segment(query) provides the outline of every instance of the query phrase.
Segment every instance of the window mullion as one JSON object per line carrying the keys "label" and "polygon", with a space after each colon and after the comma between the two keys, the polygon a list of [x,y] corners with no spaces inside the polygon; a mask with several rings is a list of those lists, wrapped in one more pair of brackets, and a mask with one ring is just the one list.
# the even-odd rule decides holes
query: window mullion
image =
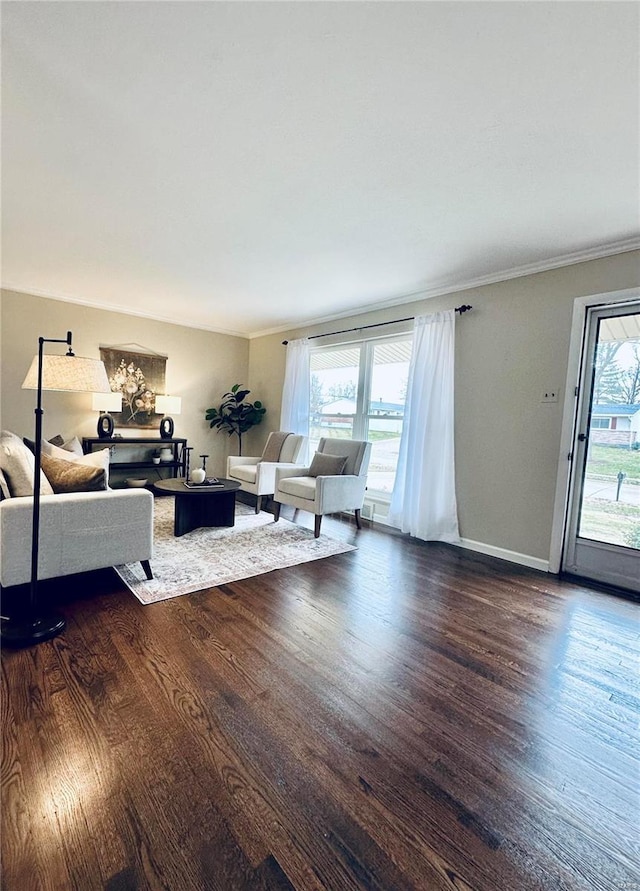
{"label": "window mullion", "polygon": [[368,436],[368,408],[370,401],[372,372],[373,352],[373,346],[371,342],[365,342],[361,350],[356,415],[354,422],[354,438],[362,440],[366,440]]}

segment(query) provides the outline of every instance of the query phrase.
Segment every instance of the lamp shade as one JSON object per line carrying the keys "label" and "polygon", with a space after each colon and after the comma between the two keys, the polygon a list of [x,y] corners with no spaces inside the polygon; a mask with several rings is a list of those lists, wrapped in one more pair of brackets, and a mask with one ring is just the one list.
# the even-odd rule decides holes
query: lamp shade
{"label": "lamp shade", "polygon": [[166,395],[156,395],[155,402],[155,412],[164,414],[179,415],[181,412],[181,397]]}
{"label": "lamp shade", "polygon": [[[101,360],[67,355],[44,355],[42,369],[42,390],[49,390],[104,393],[111,393],[105,367]],[[38,389],[38,357],[35,356],[22,385],[22,389]]]}
{"label": "lamp shade", "polygon": [[101,392],[97,393],[93,393],[92,402],[92,408],[94,411],[107,412],[120,412],[122,409],[122,394],[119,392],[114,392],[104,393]]}

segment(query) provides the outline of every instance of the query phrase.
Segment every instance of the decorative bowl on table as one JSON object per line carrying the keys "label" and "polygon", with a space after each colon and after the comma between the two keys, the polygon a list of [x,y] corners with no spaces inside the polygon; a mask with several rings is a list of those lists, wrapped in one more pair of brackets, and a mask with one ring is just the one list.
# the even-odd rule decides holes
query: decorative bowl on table
{"label": "decorative bowl on table", "polygon": [[148,481],[147,479],[127,478],[126,481],[127,486],[132,487],[143,487],[147,485]]}

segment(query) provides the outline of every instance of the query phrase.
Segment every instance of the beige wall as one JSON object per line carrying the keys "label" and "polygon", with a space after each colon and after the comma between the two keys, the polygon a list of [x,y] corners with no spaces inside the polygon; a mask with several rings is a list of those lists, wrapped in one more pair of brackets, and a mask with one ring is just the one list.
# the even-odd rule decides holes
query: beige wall
{"label": "beige wall", "polygon": [[[285,353],[282,340],[448,308],[464,303],[473,304],[473,311],[458,318],[456,340],[456,442],[457,486],[461,537],[544,560],[549,558],[554,498],[558,465],[564,391],[574,298],[640,286],[640,252],[632,252],[449,295],[397,306],[392,309],[341,319],[336,323],[295,330],[250,341],[249,386],[259,381],[262,394],[272,410],[269,427],[274,430],[284,373]],[[542,404],[542,393],[551,386],[561,393],[558,403]]]}
{"label": "beige wall", "polygon": [[[227,451],[236,452],[237,439],[210,429],[204,417],[206,408],[219,404],[220,398],[235,382],[247,383],[249,340],[82,306],[70,303],[7,291],[3,291],[0,307],[2,369],[1,390],[1,413],[3,429],[9,429],[22,436],[34,436],[34,392],[21,390],[21,384],[38,346],[38,337],[66,338],[67,329],[73,332],[73,348],[77,355],[99,357],[99,346],[136,343],[167,356],[166,376],[167,392],[182,396],[182,413],[174,418],[176,435],[186,437],[194,448],[191,458],[200,463],[199,455],[205,453],[211,455],[206,468],[221,476],[225,471]],[[44,399],[43,433],[48,438],[59,433],[66,437],[96,436],[97,414],[92,411],[90,394],[48,392]],[[47,352],[64,352],[64,345],[47,345]],[[158,429],[143,431],[140,435],[158,436]],[[124,428],[119,431],[126,436],[128,431]]]}
{"label": "beige wall", "polygon": [[[2,376],[0,408],[3,427],[28,436],[33,430],[33,394],[19,388],[41,336],[62,337],[71,329],[78,355],[99,356],[99,345],[137,343],[167,355],[167,390],[183,397],[183,412],[176,420],[176,435],[187,436],[196,456],[205,451],[211,456],[208,467],[221,475],[228,451],[235,452],[236,440],[210,430],[203,414],[236,381],[251,387],[251,400],[262,399],[268,410],[264,423],[245,437],[244,454],[259,454],[269,431],[278,429],[285,360],[284,339],[385,321],[471,302],[474,310],[458,319],[456,341],[456,440],[457,490],[462,538],[546,560],[549,556],[554,496],[558,464],[564,390],[574,298],[640,286],[640,252],[632,252],[509,281],[269,336],[248,340],[7,291],[0,302]],[[94,435],[96,422],[90,395],[48,393],[45,400],[44,435]],[[561,393],[558,403],[542,404],[541,394],[551,386]]]}

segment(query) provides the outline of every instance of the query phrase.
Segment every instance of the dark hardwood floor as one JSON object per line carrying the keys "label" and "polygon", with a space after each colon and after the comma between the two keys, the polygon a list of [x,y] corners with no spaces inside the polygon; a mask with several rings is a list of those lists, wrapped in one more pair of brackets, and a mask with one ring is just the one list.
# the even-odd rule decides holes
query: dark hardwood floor
{"label": "dark hardwood floor", "polygon": [[638,650],[640,606],[629,600],[445,545],[428,544],[326,517],[322,531],[358,544],[356,551],[149,606],[141,606],[110,570],[44,585],[47,598],[58,601],[69,623],[64,635],[33,649],[2,652],[3,795],[2,859],[4,891],[164,889],[171,891],[265,889],[447,889],[451,891],[570,891],[639,891]]}

